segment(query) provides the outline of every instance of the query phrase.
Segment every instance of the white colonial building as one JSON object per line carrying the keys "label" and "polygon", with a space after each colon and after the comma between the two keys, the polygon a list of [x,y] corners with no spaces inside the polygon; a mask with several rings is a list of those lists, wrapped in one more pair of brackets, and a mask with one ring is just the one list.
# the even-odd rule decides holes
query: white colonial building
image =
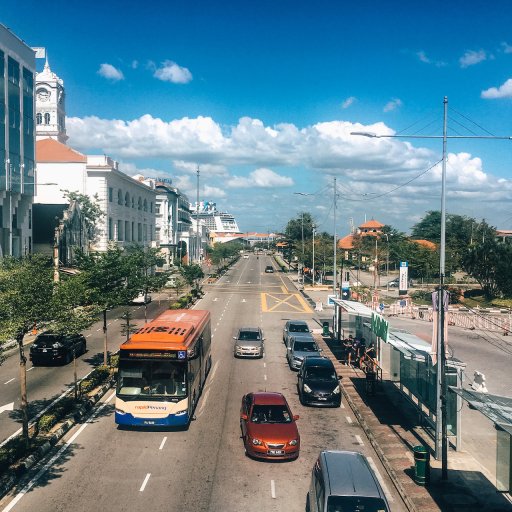
{"label": "white colonial building", "polygon": [[[103,215],[98,224],[97,237],[93,243],[91,250],[105,251],[110,241],[116,241],[121,246],[136,244],[147,246],[156,246],[155,219],[156,191],[150,186],[123,173],[118,167],[118,163],[105,155],[95,156],[85,156],[55,139],[48,138],[37,141],[36,150],[38,177],[38,185],[34,202],[34,224],[40,228],[36,215],[42,215],[45,210],[51,209],[58,210],[59,205],[62,210],[70,203],[64,194],[65,190],[87,195],[93,200],[97,200]],[[35,247],[36,251],[47,252],[48,239],[43,247]],[[51,236],[51,230],[46,230]]]}

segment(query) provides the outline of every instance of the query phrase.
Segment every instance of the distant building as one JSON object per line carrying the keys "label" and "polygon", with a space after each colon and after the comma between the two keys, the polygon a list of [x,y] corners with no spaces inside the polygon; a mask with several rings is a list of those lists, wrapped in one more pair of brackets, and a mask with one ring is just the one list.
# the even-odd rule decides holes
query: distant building
{"label": "distant building", "polygon": [[35,177],[34,85],[35,65],[35,52],[8,29],[0,23],[0,256],[20,256],[30,253],[32,248],[32,200],[34,195]]}

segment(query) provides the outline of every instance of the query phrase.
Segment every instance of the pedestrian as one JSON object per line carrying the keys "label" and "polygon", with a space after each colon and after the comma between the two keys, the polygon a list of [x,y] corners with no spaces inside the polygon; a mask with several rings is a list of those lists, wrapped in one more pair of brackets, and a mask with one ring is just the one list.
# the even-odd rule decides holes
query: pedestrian
{"label": "pedestrian", "polygon": [[349,361],[352,343],[351,336],[348,338],[343,339],[342,346],[342,362],[347,365],[351,363]]}
{"label": "pedestrian", "polygon": [[346,341],[346,363],[349,367],[351,364],[352,358],[353,346],[354,340],[352,335],[349,335],[347,340]]}
{"label": "pedestrian", "polygon": [[358,365],[359,355],[359,349],[361,341],[357,338],[354,338],[352,342],[351,355],[350,361],[353,366],[354,366]]}

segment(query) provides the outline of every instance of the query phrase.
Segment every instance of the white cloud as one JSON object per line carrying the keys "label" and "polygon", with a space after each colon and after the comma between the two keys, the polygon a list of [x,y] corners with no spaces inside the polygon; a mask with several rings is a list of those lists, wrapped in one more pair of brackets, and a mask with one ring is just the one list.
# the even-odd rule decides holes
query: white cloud
{"label": "white cloud", "polygon": [[437,67],[442,67],[446,66],[446,63],[442,61],[438,61],[430,59],[426,54],[424,51],[419,51],[415,53],[417,54],[416,55],[420,61],[427,64],[431,64]]}
{"label": "white cloud", "polygon": [[343,109],[345,109],[351,106],[356,100],[357,99],[353,96],[351,96],[349,97],[343,101],[342,105],[341,105]]}
{"label": "white cloud", "polygon": [[507,42],[503,42],[501,43],[502,51],[507,54],[509,53],[512,53],[512,46],[506,43]]}
{"label": "white cloud", "polygon": [[459,59],[459,63],[462,68],[465,68],[479,63],[486,60],[488,58],[487,54],[485,50],[473,51],[474,50],[469,50],[464,53],[464,55]]}
{"label": "white cloud", "polygon": [[481,97],[485,99],[494,99],[507,98],[512,97],[512,79],[507,79],[499,88],[493,87],[490,88],[481,92]]}
{"label": "white cloud", "polygon": [[[196,181],[192,179],[190,175],[178,175],[173,180],[173,184],[188,196],[188,197],[191,202],[195,202],[197,187]],[[200,198],[203,200],[218,199],[225,198],[227,195],[225,191],[219,187],[217,187],[206,184],[200,185]]]}
{"label": "white cloud", "polygon": [[123,73],[112,65],[107,63],[103,63],[97,72],[99,75],[110,80],[115,81],[123,80],[124,78]]}
{"label": "white cloud", "polygon": [[392,111],[401,106],[402,106],[402,102],[400,99],[396,98],[391,100],[384,106],[383,111],[386,112]]}
{"label": "white cloud", "polygon": [[236,176],[233,177],[227,181],[227,186],[231,188],[261,188],[286,187],[292,186],[295,183],[291,177],[282,176],[267,168],[258,168],[250,173],[248,177]]}
{"label": "white cloud", "polygon": [[178,171],[194,174],[198,171],[197,170],[198,165],[199,165],[200,175],[213,176],[224,176],[228,175],[228,171],[225,165],[221,165],[209,164],[198,164],[193,162],[189,162],[182,160],[173,160],[172,164],[174,168]]}
{"label": "white cloud", "polygon": [[174,62],[169,60],[167,60],[162,63],[160,68],[156,69],[153,76],[161,81],[165,81],[177,84],[186,84],[190,82],[193,78],[191,72],[186,68],[180,66]]}
{"label": "white cloud", "polygon": [[140,63],[136,60],[133,60],[131,64],[132,69],[137,69],[139,64]]}

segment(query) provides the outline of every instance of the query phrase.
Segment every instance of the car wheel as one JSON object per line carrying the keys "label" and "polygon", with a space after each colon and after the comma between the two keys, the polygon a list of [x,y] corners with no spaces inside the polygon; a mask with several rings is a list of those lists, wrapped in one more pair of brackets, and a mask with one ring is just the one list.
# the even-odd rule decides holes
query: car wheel
{"label": "car wheel", "polygon": [[309,496],[309,492],[308,491],[306,498],[306,503],[305,510],[306,512],[310,512]]}
{"label": "car wheel", "polygon": [[65,362],[65,364],[69,364],[72,360],[72,354],[68,351],[66,355]]}
{"label": "car wheel", "polygon": [[82,348],[82,354],[85,354],[87,351],[87,345],[85,341],[84,342]]}

